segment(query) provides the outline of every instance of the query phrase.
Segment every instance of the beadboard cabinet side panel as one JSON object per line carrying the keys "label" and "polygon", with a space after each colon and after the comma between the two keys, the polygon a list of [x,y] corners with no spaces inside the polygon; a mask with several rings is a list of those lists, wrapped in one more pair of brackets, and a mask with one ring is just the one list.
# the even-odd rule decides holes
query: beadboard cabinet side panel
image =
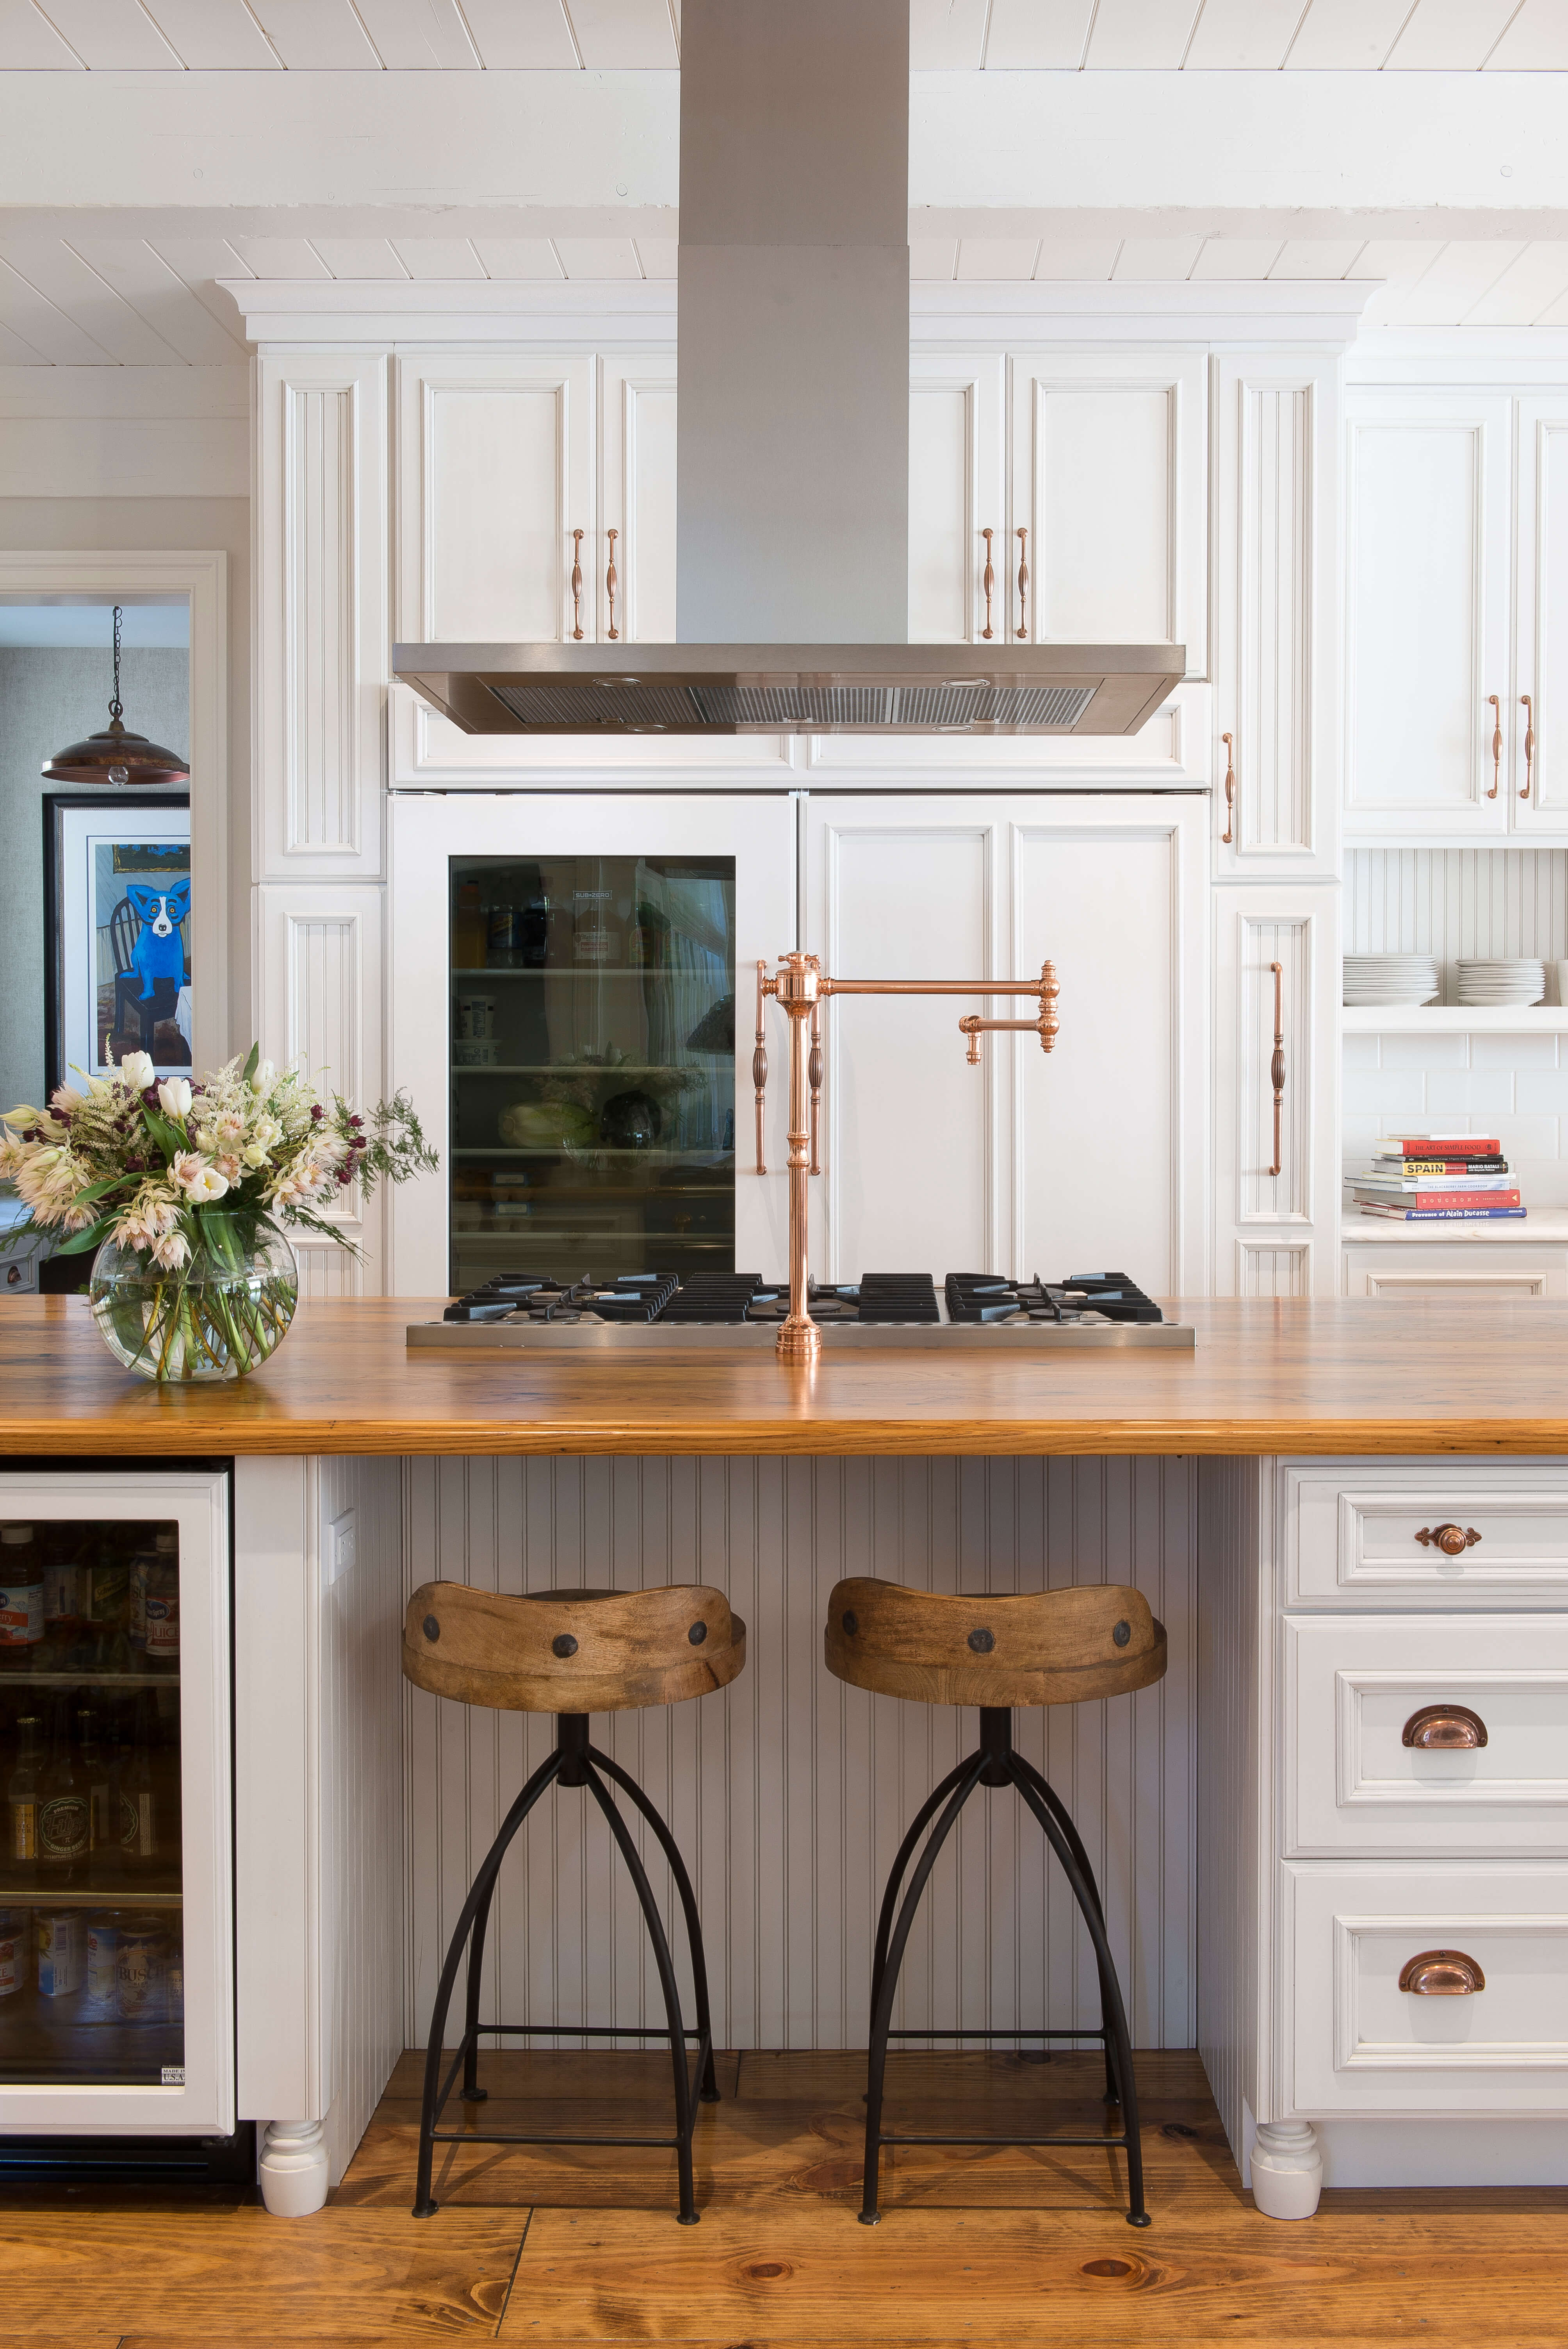
{"label": "beadboard cabinet side panel", "polygon": [[374,876],[382,870],[383,700],[388,667],[387,359],[377,355],[300,352],[258,359],[255,475],[254,875],[259,881],[298,874]]}
{"label": "beadboard cabinet side panel", "polygon": [[1215,362],[1215,774],[1233,777],[1231,796],[1217,791],[1213,808],[1222,875],[1335,872],[1338,832],[1337,712],[1338,392],[1336,363],[1320,355],[1268,355],[1266,359],[1223,358]]}
{"label": "beadboard cabinet side panel", "polygon": [[[1100,1881],[1136,2045],[1192,2045],[1195,2031],[1193,1593],[1197,1547],[1196,1467],[1186,1460],[449,1460],[410,1462],[407,1586],[438,1577],[507,1590],[705,1580],[723,1588],[749,1628],[748,1670],[726,1691],[696,1702],[596,1720],[595,1735],[666,1810],[691,1871],[707,1932],[717,2043],[745,2047],[862,2045],[877,1900],[893,1851],[917,1806],[973,1737],[972,1714],[899,1702],[844,1687],[822,1670],[821,1627],[830,1588],[844,1574],[872,1572],[924,1588],[1006,1591],[1109,1580],[1136,1582],[1171,1633],[1171,1669],[1161,1685],[1110,1703],[1019,1713],[1016,1733],[1074,1813]],[[1001,1795],[967,1812],[916,1927],[901,1989],[900,2023],[1027,2027],[1099,2021],[1093,1958],[1060,1879],[1023,1810]],[[660,2002],[633,1896],[580,1795],[553,1795],[522,1830],[500,1882],[485,1979],[488,2020],[650,2022]],[[406,1688],[408,1892],[406,1923],[408,2044],[423,2042],[442,1952],[473,1873],[523,1777],[550,1750],[550,1719],[467,1709]],[[670,1887],[637,1829],[661,1901]]]}
{"label": "beadboard cabinet side panel", "polygon": [[1263,1884],[1267,1880],[1266,1814],[1260,1801],[1260,1700],[1264,1696],[1259,1624],[1260,1466],[1256,1462],[1216,1459],[1199,1462],[1196,1655],[1197,1779],[1198,2045],[1226,2135],[1238,2163],[1247,2158],[1246,2116],[1259,2116],[1258,2064],[1265,1965],[1259,1940]]}

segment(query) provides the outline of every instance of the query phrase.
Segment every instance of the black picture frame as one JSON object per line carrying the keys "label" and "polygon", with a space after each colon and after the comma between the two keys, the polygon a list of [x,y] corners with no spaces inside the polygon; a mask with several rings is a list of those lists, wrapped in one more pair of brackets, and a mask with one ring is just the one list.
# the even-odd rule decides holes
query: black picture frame
{"label": "black picture frame", "polygon": [[98,791],[46,792],[42,798],[45,961],[45,1056],[48,1093],[67,1081],[67,957],[73,947],[64,905],[66,867],[63,819],[69,813],[87,811],[113,821],[124,817],[127,841],[144,830],[143,815],[153,811],[183,810],[189,822],[190,792]]}

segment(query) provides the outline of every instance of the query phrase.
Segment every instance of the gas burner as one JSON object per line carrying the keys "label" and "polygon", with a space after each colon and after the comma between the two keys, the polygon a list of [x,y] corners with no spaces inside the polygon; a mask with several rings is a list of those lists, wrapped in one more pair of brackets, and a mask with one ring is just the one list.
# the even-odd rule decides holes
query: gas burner
{"label": "gas burner", "polygon": [[1011,1282],[994,1275],[950,1274],[946,1279],[947,1319],[954,1324],[1067,1323],[1155,1324],[1165,1319],[1158,1306],[1123,1273],[1104,1272],[1072,1276],[1054,1284],[1035,1278],[1028,1281]]}

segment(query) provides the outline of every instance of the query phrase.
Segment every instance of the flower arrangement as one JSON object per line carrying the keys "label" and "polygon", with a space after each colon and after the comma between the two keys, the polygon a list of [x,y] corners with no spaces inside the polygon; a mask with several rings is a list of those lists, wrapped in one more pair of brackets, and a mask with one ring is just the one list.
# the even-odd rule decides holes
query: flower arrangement
{"label": "flower arrangement", "polygon": [[90,1288],[98,1326],[120,1359],[150,1378],[234,1377],[267,1356],[287,1329],[297,1298],[297,1268],[281,1226],[302,1227],[353,1250],[351,1237],[322,1211],[333,1195],[354,1182],[366,1193],[381,1178],[397,1184],[438,1164],[405,1092],[361,1116],[340,1095],[319,1096],[299,1068],[279,1070],[254,1049],[194,1084],[181,1077],[157,1081],[150,1056],[132,1052],[108,1074],[57,1089],[46,1110],[20,1105],[0,1118],[0,1182],[13,1183],[30,1216],[11,1237],[63,1232],[59,1254],[101,1250]]}

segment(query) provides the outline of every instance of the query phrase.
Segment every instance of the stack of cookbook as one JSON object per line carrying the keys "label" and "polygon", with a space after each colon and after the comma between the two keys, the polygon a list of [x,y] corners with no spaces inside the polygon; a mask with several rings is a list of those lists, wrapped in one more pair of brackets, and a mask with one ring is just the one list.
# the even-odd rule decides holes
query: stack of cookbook
{"label": "stack of cookbook", "polygon": [[1462,1220],[1522,1219],[1526,1213],[1497,1137],[1420,1135],[1382,1139],[1367,1172],[1346,1177],[1351,1201],[1359,1213],[1413,1223]]}

